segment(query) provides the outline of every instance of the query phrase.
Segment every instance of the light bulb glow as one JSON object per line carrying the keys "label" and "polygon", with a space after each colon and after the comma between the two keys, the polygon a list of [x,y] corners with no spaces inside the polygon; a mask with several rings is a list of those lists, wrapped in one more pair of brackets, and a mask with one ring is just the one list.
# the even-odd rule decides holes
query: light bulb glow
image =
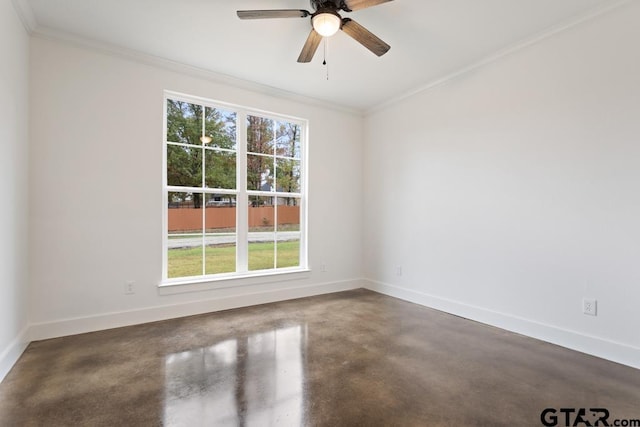
{"label": "light bulb glow", "polygon": [[312,23],[313,27],[317,33],[324,37],[329,37],[333,35],[338,31],[340,27],[341,21],[340,17],[334,14],[330,13],[320,13],[312,18]]}

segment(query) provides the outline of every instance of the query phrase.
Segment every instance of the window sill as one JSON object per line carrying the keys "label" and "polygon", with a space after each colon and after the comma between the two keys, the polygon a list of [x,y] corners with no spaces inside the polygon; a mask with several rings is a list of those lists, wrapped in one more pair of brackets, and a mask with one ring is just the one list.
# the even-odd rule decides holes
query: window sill
{"label": "window sill", "polygon": [[284,269],[276,271],[250,272],[242,275],[236,274],[226,276],[194,278],[186,279],[173,279],[161,282],[158,286],[158,291],[159,295],[171,295],[183,293],[204,291],[238,287],[293,280],[306,279],[310,277],[311,270],[304,268],[296,268],[294,269]]}

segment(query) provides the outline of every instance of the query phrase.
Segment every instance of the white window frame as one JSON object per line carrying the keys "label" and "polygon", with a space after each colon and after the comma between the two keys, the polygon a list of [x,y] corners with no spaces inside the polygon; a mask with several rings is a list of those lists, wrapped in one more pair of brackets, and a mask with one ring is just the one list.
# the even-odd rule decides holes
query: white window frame
{"label": "white window frame", "polygon": [[[164,91],[163,108],[162,207],[162,265],[161,294],[169,294],[183,292],[178,286],[190,290],[202,290],[302,278],[309,276],[308,259],[308,221],[307,216],[308,194],[308,120],[288,115],[270,112],[171,91]],[[204,170],[202,176],[202,187],[189,187],[169,186],[167,181],[167,104],[168,99],[236,112],[236,190],[209,189],[204,186]],[[236,272],[174,278],[168,278],[168,192],[186,192],[203,193],[203,217],[206,209],[206,194],[233,194],[236,198]],[[248,115],[297,124],[301,128],[300,143],[300,193],[247,190],[247,136],[246,121]],[[300,235],[299,266],[248,271],[248,202],[250,196],[293,198],[300,198]]]}

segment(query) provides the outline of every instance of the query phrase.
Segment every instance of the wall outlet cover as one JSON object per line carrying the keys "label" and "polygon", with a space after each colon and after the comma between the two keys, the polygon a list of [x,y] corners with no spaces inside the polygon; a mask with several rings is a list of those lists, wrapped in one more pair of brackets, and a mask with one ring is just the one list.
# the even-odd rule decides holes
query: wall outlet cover
{"label": "wall outlet cover", "polygon": [[585,298],[583,300],[583,312],[584,314],[593,316],[597,316],[597,299]]}

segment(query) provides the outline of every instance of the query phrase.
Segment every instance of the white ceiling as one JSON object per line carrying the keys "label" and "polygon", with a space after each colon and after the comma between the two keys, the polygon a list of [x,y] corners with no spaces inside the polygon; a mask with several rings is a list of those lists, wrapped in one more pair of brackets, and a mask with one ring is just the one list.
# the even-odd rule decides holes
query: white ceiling
{"label": "white ceiling", "polygon": [[342,32],[329,39],[328,50],[329,81],[322,63],[322,44],[311,64],[298,64],[296,60],[310,30],[310,19],[239,20],[235,12],[240,9],[310,9],[309,0],[27,0],[36,21],[35,32],[73,35],[145,53],[328,102],[359,111],[369,110],[384,102],[429,84],[503,50],[611,4],[611,0],[397,0],[371,8],[343,15],[351,17],[391,45],[391,50],[381,58],[377,57]]}

